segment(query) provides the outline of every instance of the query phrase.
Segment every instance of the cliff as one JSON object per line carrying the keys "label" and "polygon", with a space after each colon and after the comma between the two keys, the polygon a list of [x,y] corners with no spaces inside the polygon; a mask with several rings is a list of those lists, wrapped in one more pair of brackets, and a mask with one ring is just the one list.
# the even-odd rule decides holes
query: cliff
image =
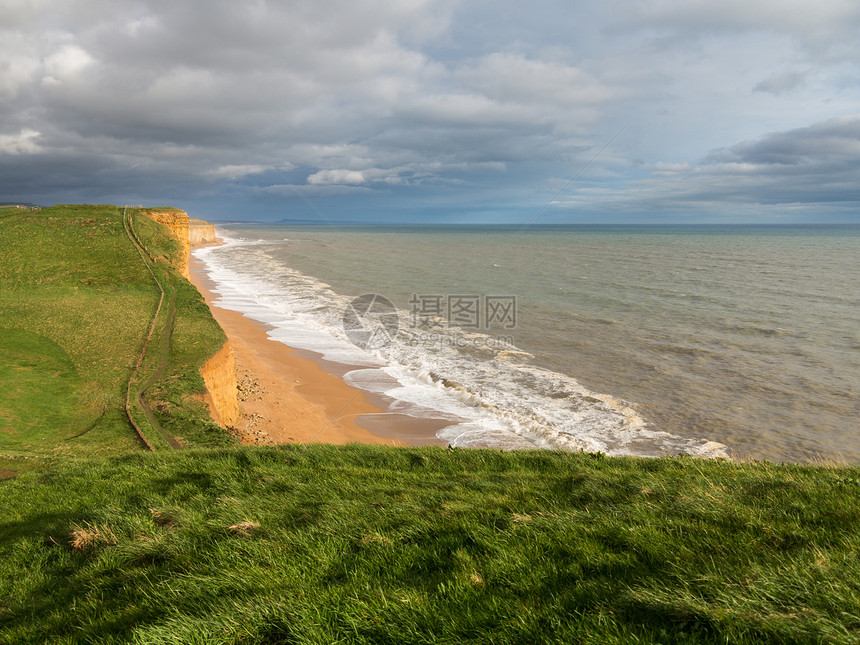
{"label": "cliff", "polygon": [[141,209],[141,213],[167,227],[178,241],[182,244],[182,256],[183,260],[178,268],[185,279],[189,279],[189,260],[191,244],[189,234],[189,223],[190,219],[187,213],[179,209]]}
{"label": "cliff", "polygon": [[191,218],[189,222],[188,234],[191,247],[214,243],[217,239],[214,225],[204,220]]}
{"label": "cliff", "polygon": [[225,342],[221,349],[207,361],[201,369],[201,373],[209,393],[207,400],[213,420],[224,428],[234,426],[239,416],[238,400],[237,395],[238,390],[235,361],[233,351],[229,343]]}
{"label": "cliff", "polygon": [[[235,361],[232,349],[228,342],[203,365],[201,371],[208,393],[206,398],[213,420],[224,428],[234,426],[239,416],[237,392],[238,392]],[[215,242],[215,226],[201,219],[191,219],[185,211],[179,209],[167,208],[165,209],[141,209],[141,213],[166,227],[182,245],[181,260],[178,268],[183,277],[190,279],[189,267],[190,247]]]}

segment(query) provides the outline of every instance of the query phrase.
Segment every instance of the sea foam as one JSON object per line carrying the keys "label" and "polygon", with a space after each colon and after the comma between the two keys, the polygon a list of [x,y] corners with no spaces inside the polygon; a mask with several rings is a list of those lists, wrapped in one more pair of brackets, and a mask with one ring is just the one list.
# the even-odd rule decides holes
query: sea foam
{"label": "sea foam", "polygon": [[[437,434],[453,446],[511,449],[534,448],[597,452],[613,455],[659,455],[684,453],[708,457],[726,457],[726,447],[719,443],[677,436],[650,427],[631,405],[607,395],[592,392],[567,375],[543,369],[530,363],[531,355],[510,345],[496,349],[480,343],[424,345],[403,332],[372,350],[353,345],[343,327],[343,314],[353,296],[335,293],[329,285],[293,269],[273,258],[267,249],[282,248],[286,241],[271,242],[233,237],[218,230],[223,246],[199,248],[193,252],[204,264],[218,296],[217,305],[269,325],[268,336],[289,346],[316,352],[324,359],[353,367],[344,378],[354,386],[390,397],[392,410],[413,416],[443,418],[451,422]],[[472,342],[479,334],[467,334],[451,329]],[[404,324],[408,319],[407,312],[399,312]]]}

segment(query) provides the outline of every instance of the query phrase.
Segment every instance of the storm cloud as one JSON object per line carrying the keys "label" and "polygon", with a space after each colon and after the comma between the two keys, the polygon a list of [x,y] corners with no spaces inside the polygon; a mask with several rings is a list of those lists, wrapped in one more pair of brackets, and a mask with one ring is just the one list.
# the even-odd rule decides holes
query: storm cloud
{"label": "storm cloud", "polygon": [[590,3],[432,0],[317,2],[28,1],[0,6],[0,200],[174,204],[203,217],[249,219],[309,218],[318,210],[335,219],[466,221],[523,221],[532,217],[574,174],[578,177],[545,213],[550,221],[593,221],[604,213],[687,217],[692,213],[755,218],[796,215],[855,217],[860,176],[858,6],[855,2],[669,1]]}

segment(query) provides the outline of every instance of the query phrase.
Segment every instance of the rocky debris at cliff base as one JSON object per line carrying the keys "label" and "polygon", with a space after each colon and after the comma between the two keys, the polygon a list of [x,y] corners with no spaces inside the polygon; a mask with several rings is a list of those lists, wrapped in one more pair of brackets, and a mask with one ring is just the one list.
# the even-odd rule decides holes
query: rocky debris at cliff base
{"label": "rocky debris at cliff base", "polygon": [[241,375],[238,385],[238,397],[240,401],[258,400],[262,400],[262,395],[271,393],[271,391],[265,389],[258,379],[254,378],[250,373],[246,372]]}
{"label": "rocky debris at cliff base", "polygon": [[256,413],[250,414],[241,414],[240,420],[242,427],[232,427],[228,429],[231,434],[245,444],[268,445],[277,445],[267,432],[256,427],[258,423],[265,420],[263,416]]}

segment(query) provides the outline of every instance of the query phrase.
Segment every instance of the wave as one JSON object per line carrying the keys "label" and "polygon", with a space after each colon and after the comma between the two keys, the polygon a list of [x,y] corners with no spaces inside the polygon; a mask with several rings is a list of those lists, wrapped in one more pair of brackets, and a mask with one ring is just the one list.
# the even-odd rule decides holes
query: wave
{"label": "wave", "polygon": [[653,456],[684,453],[708,457],[727,457],[727,448],[723,444],[678,436],[652,428],[629,403],[588,390],[571,377],[533,365],[531,354],[491,336],[452,328],[437,337],[416,335],[407,312],[398,310],[399,330],[386,336],[386,342],[364,348],[353,343],[344,327],[344,313],[354,298],[333,291],[330,285],[295,270],[271,256],[272,242],[232,237],[219,230],[223,245],[194,250],[216,286],[219,306],[237,311],[270,326],[269,336],[292,347],[315,351],[327,360],[353,367],[344,377],[351,385],[392,398],[392,409],[404,414],[448,419],[451,423],[437,434],[453,446],[511,449],[536,448]]}

